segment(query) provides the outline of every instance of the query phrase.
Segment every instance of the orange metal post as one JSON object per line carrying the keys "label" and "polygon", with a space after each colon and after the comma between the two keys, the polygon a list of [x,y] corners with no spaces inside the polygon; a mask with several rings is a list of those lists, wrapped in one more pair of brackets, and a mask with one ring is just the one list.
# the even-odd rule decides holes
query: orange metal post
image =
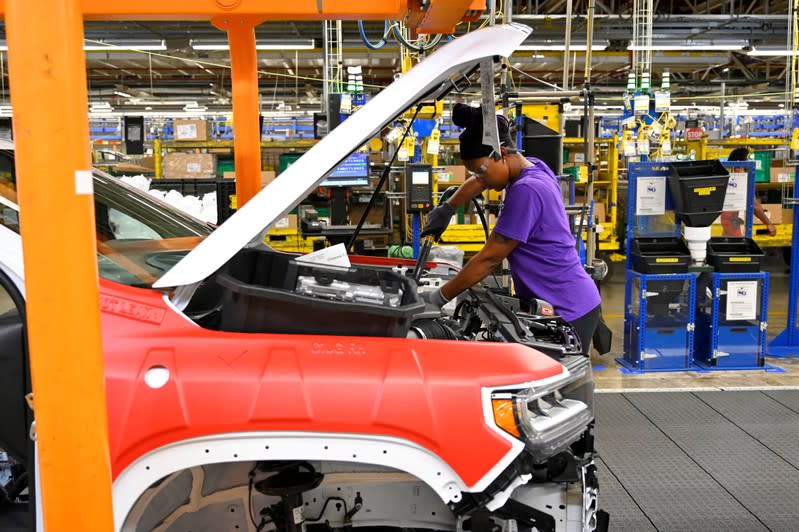
{"label": "orange metal post", "polygon": [[5,25],[9,48],[10,89],[14,108],[14,128],[27,302],[27,316],[39,453],[44,523],[48,530],[113,531],[108,432],[99,311],[98,277],[91,173],[91,165],[87,111],[86,71],[83,47],[83,23],[80,0],[8,0]]}
{"label": "orange metal post", "polygon": [[261,190],[261,163],[259,117],[257,54],[255,47],[255,27],[263,20],[243,17],[224,17],[213,20],[213,24],[220,29],[227,31],[230,51],[232,90],[232,100],[234,132],[234,155],[235,159],[237,204],[239,208]]}

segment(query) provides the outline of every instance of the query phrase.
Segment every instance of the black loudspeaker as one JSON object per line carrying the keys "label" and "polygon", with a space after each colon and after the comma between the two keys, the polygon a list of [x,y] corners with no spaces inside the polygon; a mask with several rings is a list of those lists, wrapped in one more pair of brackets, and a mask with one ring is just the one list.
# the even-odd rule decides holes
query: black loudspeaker
{"label": "black loudspeaker", "polygon": [[328,132],[328,118],[326,113],[313,113],[313,126],[314,138],[319,139],[323,138]]}
{"label": "black loudspeaker", "polygon": [[578,119],[567,119],[565,122],[565,137],[582,137],[583,125],[582,120]]}
{"label": "black loudspeaker", "polygon": [[562,158],[563,150],[562,135],[556,131],[550,129],[546,126],[535,120],[523,116],[522,131],[522,146],[518,146],[523,150],[525,156],[530,156],[538,158],[545,162],[556,175],[562,173]]}
{"label": "black loudspeaker", "polygon": [[13,125],[11,117],[2,117],[0,120],[0,138],[6,139],[13,140]]}
{"label": "black loudspeaker", "polygon": [[127,155],[144,155],[144,117],[140,116],[125,116],[123,121],[124,131],[124,139]]}
{"label": "black loudspeaker", "polygon": [[328,127],[327,132],[330,132],[341,123],[341,115],[340,111],[341,107],[341,94],[335,93],[328,94],[327,109],[327,123]]}

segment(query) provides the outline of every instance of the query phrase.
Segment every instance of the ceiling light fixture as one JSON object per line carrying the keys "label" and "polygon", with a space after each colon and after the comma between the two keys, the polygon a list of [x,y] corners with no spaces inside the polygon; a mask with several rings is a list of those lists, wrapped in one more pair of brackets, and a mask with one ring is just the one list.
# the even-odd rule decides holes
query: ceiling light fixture
{"label": "ceiling light fixture", "polygon": [[[316,48],[314,39],[285,40],[279,39],[270,40],[262,39],[256,39],[256,50],[310,50]],[[194,39],[190,41],[191,47],[196,50],[229,50],[229,45],[227,41],[223,39]]]}
{"label": "ceiling light fixture", "polygon": [[753,47],[751,50],[747,51],[747,55],[752,56],[762,56],[781,57],[785,57],[799,55],[799,51],[786,50],[785,48],[779,47]]}
{"label": "ceiling light fixture", "polygon": [[113,108],[109,102],[102,101],[100,102],[96,102],[90,103],[89,113],[102,114],[111,113],[113,110]]}
{"label": "ceiling light fixture", "polygon": [[198,105],[197,102],[189,102],[183,107],[183,111],[190,113],[202,113],[207,111],[209,109],[203,105]]}
{"label": "ceiling light fixture", "polygon": [[748,41],[744,40],[724,41],[702,40],[684,40],[682,41],[659,41],[655,42],[650,46],[638,46],[631,44],[627,49],[631,51],[736,51],[741,50],[749,45]]}
{"label": "ceiling light fixture", "polygon": [[[83,47],[84,51],[130,51],[134,50],[145,51],[161,51],[168,50],[164,40],[142,39],[140,40],[105,40],[101,41],[89,40],[85,41]],[[8,50],[7,41],[3,40],[0,43],[0,50],[4,51]]]}
{"label": "ceiling light fixture", "polygon": [[[523,44],[517,48],[517,51],[565,51],[565,44],[552,41],[543,41],[539,43],[531,42]],[[609,45],[608,41],[597,41],[592,44],[592,51],[604,51]],[[572,52],[584,52],[587,48],[586,44],[570,44],[569,50]]]}
{"label": "ceiling light fixture", "polygon": [[132,98],[132,95],[126,92],[118,90],[116,90],[115,89],[114,94],[125,98]]}

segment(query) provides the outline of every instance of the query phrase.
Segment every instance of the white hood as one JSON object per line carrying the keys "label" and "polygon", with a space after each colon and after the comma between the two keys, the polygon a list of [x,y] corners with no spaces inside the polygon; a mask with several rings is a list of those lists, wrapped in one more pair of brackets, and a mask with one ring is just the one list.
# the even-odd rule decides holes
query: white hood
{"label": "white hood", "polygon": [[466,34],[443,46],[377,95],[358,111],[337,127],[242,207],[156,282],[153,286],[157,288],[180,286],[199,282],[213,273],[275,221],[285,215],[302,201],[324,178],[328,172],[382,129],[387,124],[415,103],[423,99],[431,100],[451,89],[451,80],[456,81],[477,66],[480,60],[495,56],[508,57],[527,37],[532,29],[524,25],[510,24],[489,27]]}

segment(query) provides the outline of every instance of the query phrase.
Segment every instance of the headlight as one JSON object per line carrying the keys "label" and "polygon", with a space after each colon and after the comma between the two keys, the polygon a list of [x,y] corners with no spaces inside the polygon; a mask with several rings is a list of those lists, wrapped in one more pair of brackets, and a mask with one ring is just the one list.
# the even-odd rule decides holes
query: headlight
{"label": "headlight", "polygon": [[561,378],[542,386],[524,389],[514,393],[497,392],[492,397],[495,422],[505,431],[523,440],[534,457],[541,461],[564,450],[577,440],[594,417],[593,397],[594,393],[592,371],[589,358],[577,356],[562,361],[570,372]]}

